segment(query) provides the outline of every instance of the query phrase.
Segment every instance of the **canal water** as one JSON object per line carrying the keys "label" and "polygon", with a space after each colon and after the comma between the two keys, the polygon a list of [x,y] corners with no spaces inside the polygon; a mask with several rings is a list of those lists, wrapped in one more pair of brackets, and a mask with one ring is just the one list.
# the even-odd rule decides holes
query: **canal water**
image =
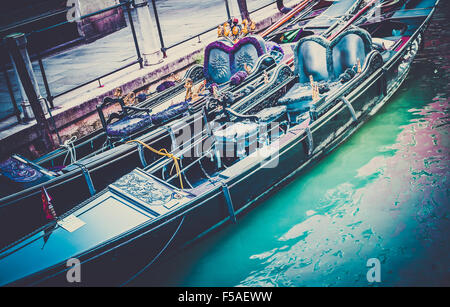
{"label": "canal water", "polygon": [[[448,1],[441,1],[440,8],[427,32],[424,48],[415,60],[408,78],[394,97],[368,122],[345,143],[310,169],[299,176],[238,220],[237,225],[228,225],[187,248],[165,262],[156,264],[134,281],[133,285],[170,286],[368,286],[450,285],[449,202],[449,87],[448,83],[450,72],[448,48],[450,38],[442,29],[448,29]],[[366,261],[372,257],[380,261],[381,283],[368,283],[366,275],[369,269]]]}

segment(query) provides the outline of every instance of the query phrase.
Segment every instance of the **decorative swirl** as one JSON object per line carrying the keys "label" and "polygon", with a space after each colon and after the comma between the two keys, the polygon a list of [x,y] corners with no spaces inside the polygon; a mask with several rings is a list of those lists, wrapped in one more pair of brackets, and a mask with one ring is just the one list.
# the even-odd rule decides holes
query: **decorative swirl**
{"label": "decorative swirl", "polygon": [[118,188],[146,203],[153,205],[160,206],[166,204],[174,198],[176,193],[174,193],[170,190],[162,185],[157,184],[157,182],[153,182],[146,179],[134,173],[129,173],[118,180],[113,184]]}
{"label": "decorative swirl", "polygon": [[10,158],[0,164],[0,170],[1,174],[7,177],[16,182],[31,182],[40,178],[44,175],[37,170],[13,158]]}

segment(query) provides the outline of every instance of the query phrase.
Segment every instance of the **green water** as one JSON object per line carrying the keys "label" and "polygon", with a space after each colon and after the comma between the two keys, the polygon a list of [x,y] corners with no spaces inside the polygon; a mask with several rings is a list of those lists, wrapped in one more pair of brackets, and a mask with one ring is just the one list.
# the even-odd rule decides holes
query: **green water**
{"label": "green water", "polygon": [[[449,245],[448,236],[450,230],[449,211],[449,157],[448,82],[449,70],[447,53],[431,41],[413,65],[409,76],[401,88],[381,110],[343,145],[238,220],[237,225],[228,225],[185,249],[177,256],[155,266],[136,280],[135,285],[182,286],[289,286],[450,285]],[[381,283],[368,284],[366,263],[369,258],[378,258],[381,263]]]}

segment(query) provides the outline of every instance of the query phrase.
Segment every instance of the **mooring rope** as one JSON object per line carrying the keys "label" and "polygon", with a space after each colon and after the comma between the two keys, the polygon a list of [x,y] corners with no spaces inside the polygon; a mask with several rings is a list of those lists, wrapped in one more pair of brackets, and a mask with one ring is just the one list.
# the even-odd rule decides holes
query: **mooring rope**
{"label": "mooring rope", "polygon": [[172,173],[173,167],[175,167],[178,176],[180,181],[180,186],[182,190],[184,188],[183,185],[182,177],[179,164],[178,163],[179,158],[174,155],[170,153],[164,148],[157,150],[151,147],[143,142],[139,140],[132,140],[125,142],[128,143],[135,142],[140,144],[151,151],[159,155],[167,157],[173,159],[174,164],[173,165],[171,169],[170,174]]}
{"label": "mooring rope", "polygon": [[66,160],[70,154],[71,164],[72,164],[76,162],[77,161],[76,154],[76,149],[74,145],[74,141],[78,138],[76,136],[72,136],[71,138],[67,140],[62,144],[60,146],[66,149],[67,149],[67,153],[64,159],[63,164],[64,166],[66,162]]}

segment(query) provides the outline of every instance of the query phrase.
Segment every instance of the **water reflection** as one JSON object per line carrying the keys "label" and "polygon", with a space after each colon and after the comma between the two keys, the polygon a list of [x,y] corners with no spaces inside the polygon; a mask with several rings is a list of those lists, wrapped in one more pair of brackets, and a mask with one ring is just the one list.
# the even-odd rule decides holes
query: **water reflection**
{"label": "water reflection", "polygon": [[[402,126],[393,145],[377,144],[376,150],[380,153],[358,168],[353,164],[347,166],[355,170],[355,176],[325,191],[323,198],[318,200],[313,215],[295,225],[277,239],[290,245],[249,257],[261,262],[260,267],[238,284],[247,286],[264,285],[287,286],[367,285],[365,261],[373,256],[381,260],[384,276],[384,285],[397,283],[406,284],[439,283],[448,279],[448,263],[442,258],[431,264],[426,253],[436,254],[449,252],[446,234],[450,229],[448,218],[448,188],[447,177],[449,173],[448,160],[448,99],[438,96],[422,108],[411,108],[407,111],[411,118],[410,123]],[[373,125],[379,126],[372,133],[386,133],[390,125],[388,120],[383,124],[382,114]],[[407,92],[398,98],[412,105],[417,101]],[[358,135],[357,140],[353,140],[346,146],[358,146],[363,135]],[[353,161],[351,153],[347,160]],[[344,149],[339,155],[347,154]]]}

